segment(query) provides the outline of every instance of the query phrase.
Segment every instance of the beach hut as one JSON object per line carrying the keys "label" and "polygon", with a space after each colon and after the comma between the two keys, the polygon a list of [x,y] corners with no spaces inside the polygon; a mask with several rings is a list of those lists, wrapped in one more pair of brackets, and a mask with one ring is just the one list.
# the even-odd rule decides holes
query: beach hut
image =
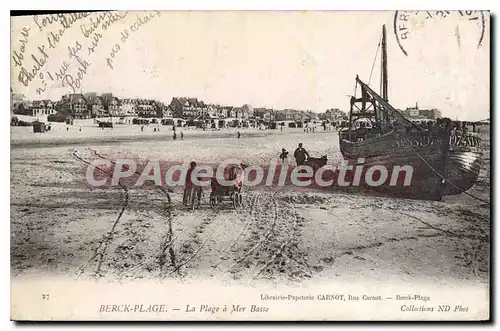
{"label": "beach hut", "polygon": [[140,118],[135,118],[132,120],[132,124],[139,125],[147,125],[149,124],[149,120],[148,119]]}
{"label": "beach hut", "polygon": [[174,120],[171,118],[165,118],[161,120],[161,124],[164,125],[174,125]]}
{"label": "beach hut", "polygon": [[218,128],[225,128],[226,126],[226,121],[224,119],[220,119],[219,121],[218,119]]}
{"label": "beach hut", "polygon": [[65,117],[65,123],[68,125],[73,125],[74,121],[74,119],[73,115],[69,114]]}
{"label": "beach hut", "polygon": [[47,130],[45,123],[37,121],[33,122],[33,132],[36,133],[43,133],[47,131],[46,128]]}
{"label": "beach hut", "polygon": [[47,116],[47,121],[50,122],[57,122],[69,124],[73,125],[73,116],[69,114],[59,113],[55,113],[57,114],[52,114]]}

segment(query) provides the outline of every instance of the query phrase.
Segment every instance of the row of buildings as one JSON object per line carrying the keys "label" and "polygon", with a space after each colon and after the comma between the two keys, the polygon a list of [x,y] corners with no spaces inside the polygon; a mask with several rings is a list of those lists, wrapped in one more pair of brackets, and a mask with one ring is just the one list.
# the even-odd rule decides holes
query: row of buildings
{"label": "row of buildings", "polygon": [[[333,107],[320,114],[309,111],[291,109],[277,110],[265,108],[253,108],[249,103],[240,107],[230,106],[223,106],[216,104],[210,104],[196,98],[182,97],[173,97],[169,105],[157,100],[136,98],[119,98],[110,93],[105,93],[100,95],[96,93],[72,94],[63,95],[59,101],[48,100],[26,101],[23,96],[14,94],[11,89],[11,112],[19,114],[37,117],[56,114],[71,115],[75,118],[126,117],[155,118],[204,119],[230,118],[242,120],[253,119],[260,119],[266,122],[279,121],[330,120],[336,121],[348,119],[347,113]],[[419,109],[418,104],[401,111],[403,115],[411,119],[436,119],[442,116],[438,109]]]}
{"label": "row of buildings", "polygon": [[409,107],[404,110],[401,110],[401,113],[406,117],[413,120],[435,120],[442,117],[441,112],[437,109],[420,109],[418,103],[416,103],[415,107]]}
{"label": "row of buildings", "polygon": [[12,104],[13,113],[37,117],[59,113],[67,115],[71,115],[75,118],[83,118],[106,117],[113,116],[117,117],[124,116],[147,117],[162,117],[167,107],[160,101],[144,99],[120,99],[114,96],[110,93],[99,95],[95,93],[88,93],[86,94],[69,94],[62,96],[60,100],[56,101],[50,100],[23,101]]}
{"label": "row of buildings", "polygon": [[48,100],[26,101],[15,101],[11,106],[13,113],[37,117],[56,114],[71,115],[75,118],[124,117],[202,119],[231,118],[243,120],[257,118],[267,121],[285,121],[318,119],[318,115],[311,111],[303,111],[290,109],[276,110],[265,108],[254,108],[250,105],[246,104],[240,107],[230,106],[223,106],[216,104],[209,104],[196,98],[180,97],[173,97],[169,105],[157,100],[134,98],[119,98],[109,93],[98,95],[94,92],[84,94],[66,94],[58,101]]}

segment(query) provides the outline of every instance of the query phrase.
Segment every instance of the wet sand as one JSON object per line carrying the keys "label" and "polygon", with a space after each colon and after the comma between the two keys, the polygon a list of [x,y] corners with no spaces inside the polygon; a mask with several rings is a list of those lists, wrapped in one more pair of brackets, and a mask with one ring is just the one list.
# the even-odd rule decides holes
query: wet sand
{"label": "wet sand", "polygon": [[[244,188],[244,206],[234,210],[228,201],[213,209],[208,204],[208,196],[204,194],[202,207],[193,211],[182,206],[181,189],[171,193],[172,207],[167,209],[165,193],[158,189],[131,189],[127,192],[119,187],[89,190],[81,175],[82,163],[70,155],[73,148],[84,161],[95,157],[88,147],[111,159],[118,156],[166,160],[194,159],[203,162],[215,162],[236,156],[251,164],[261,164],[277,158],[283,146],[292,153],[298,142],[302,142],[312,156],[328,155],[328,163],[336,163],[341,159],[336,132],[304,133],[297,129],[295,132],[249,133],[236,140],[233,132],[222,132],[228,136],[209,139],[192,139],[186,132],[185,140],[165,143],[155,140],[141,139],[117,141],[95,135],[89,143],[80,137],[68,139],[53,138],[61,144],[50,147],[50,134],[44,135],[41,141],[27,139],[28,134],[13,133],[11,156],[11,271],[13,277],[63,276],[112,280],[156,279],[202,279],[233,283],[263,282],[294,284],[309,281],[375,281],[432,282],[438,284],[458,282],[488,287],[489,276],[490,206],[464,194],[447,197],[442,202],[398,199],[359,194],[329,193],[320,191],[298,192],[286,189]],[[489,131],[481,127],[485,148],[484,163],[478,183],[467,192],[489,201],[490,179]],[[208,133],[193,131],[193,136],[208,137]]]}

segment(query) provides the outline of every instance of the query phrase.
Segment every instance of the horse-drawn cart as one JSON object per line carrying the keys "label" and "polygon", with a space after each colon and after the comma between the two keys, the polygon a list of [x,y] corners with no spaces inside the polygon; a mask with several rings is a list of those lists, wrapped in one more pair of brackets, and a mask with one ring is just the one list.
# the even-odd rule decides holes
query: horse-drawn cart
{"label": "horse-drawn cart", "polygon": [[227,169],[227,176],[226,181],[231,182],[231,185],[222,185],[216,178],[212,178],[211,184],[210,205],[214,208],[225,199],[231,200],[234,208],[237,208],[241,206],[243,201],[242,190],[246,165],[241,164],[232,166]]}
{"label": "horse-drawn cart", "polygon": [[[229,167],[225,173],[225,181],[232,184],[224,183],[220,183],[216,177],[212,178],[210,182],[211,190],[209,198],[210,207],[214,208],[225,200],[230,200],[234,208],[242,207],[243,199],[242,190],[245,165],[238,165],[236,166]],[[203,193],[202,187],[193,185],[185,192],[184,200],[186,205],[189,205],[193,210],[201,204]]]}
{"label": "horse-drawn cart", "polygon": [[241,207],[243,199],[241,191],[242,186],[237,184],[229,186],[220,185],[217,181],[213,179],[211,183],[210,204],[213,209],[225,199],[229,199],[232,203],[234,208]]}

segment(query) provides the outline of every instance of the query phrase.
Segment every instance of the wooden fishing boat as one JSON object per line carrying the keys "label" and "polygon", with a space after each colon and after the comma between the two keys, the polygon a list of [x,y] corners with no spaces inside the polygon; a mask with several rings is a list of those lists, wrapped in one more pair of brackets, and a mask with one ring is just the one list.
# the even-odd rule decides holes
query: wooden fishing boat
{"label": "wooden fishing boat", "polygon": [[462,193],[472,187],[478,178],[481,164],[481,140],[477,134],[467,131],[464,126],[457,131],[449,119],[438,119],[435,125],[424,127],[414,124],[388,103],[388,84],[386,30],[383,25],[381,46],[382,50],[381,96],[356,76],[356,89],[360,88],[362,94],[359,98],[352,96],[350,101],[349,124],[339,132],[340,148],[343,157],[352,165],[363,165],[365,169],[377,165],[383,165],[389,172],[396,167],[412,166],[413,172],[410,185],[399,184],[391,185],[389,177],[382,185],[371,188],[401,197],[421,199],[440,200],[443,195],[454,195]]}

